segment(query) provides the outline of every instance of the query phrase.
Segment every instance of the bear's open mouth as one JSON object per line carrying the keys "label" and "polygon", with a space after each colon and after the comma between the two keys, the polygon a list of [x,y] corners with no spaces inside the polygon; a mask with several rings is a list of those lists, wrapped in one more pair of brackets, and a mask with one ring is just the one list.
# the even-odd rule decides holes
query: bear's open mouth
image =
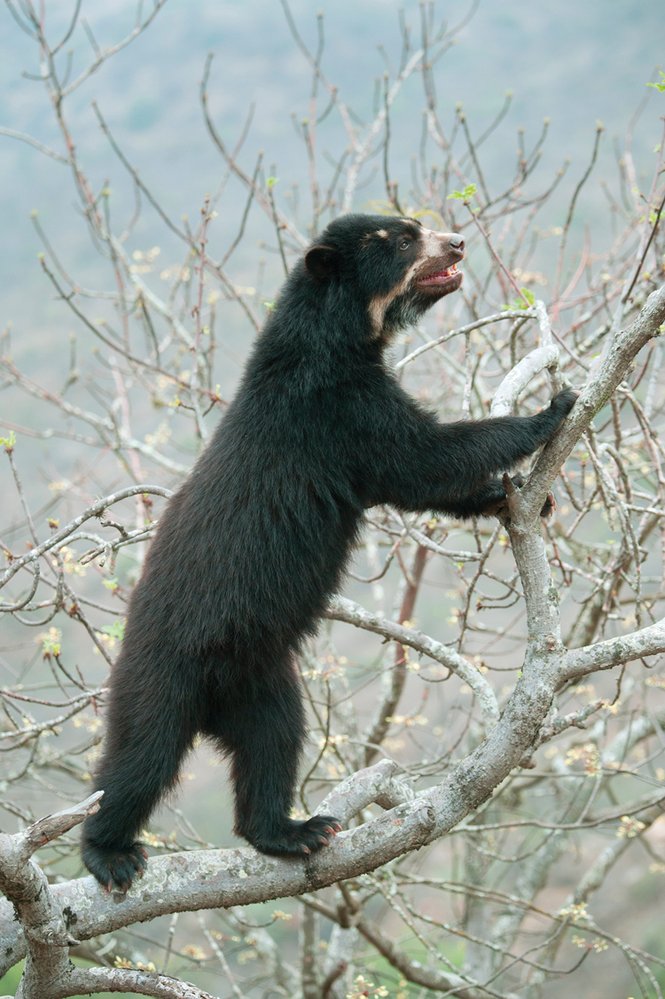
{"label": "bear's open mouth", "polygon": [[429,272],[417,278],[417,287],[440,289],[438,290],[447,289],[453,290],[461,284],[462,274],[457,268],[457,264],[453,264],[445,268]]}

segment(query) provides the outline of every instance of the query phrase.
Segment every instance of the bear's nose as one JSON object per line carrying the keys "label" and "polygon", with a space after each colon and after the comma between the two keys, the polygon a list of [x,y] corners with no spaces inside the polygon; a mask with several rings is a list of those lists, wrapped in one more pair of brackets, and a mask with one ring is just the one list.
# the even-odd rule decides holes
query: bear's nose
{"label": "bear's nose", "polygon": [[451,248],[459,251],[463,251],[465,245],[464,240],[462,236],[458,234],[451,234],[449,238],[449,244]]}

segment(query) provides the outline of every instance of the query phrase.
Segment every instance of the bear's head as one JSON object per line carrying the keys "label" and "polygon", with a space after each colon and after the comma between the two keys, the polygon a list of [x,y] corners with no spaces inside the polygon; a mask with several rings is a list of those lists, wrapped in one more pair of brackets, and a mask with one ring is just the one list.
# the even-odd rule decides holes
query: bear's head
{"label": "bear's head", "polygon": [[383,340],[417,320],[421,314],[442,297],[458,289],[462,282],[462,274],[456,267],[464,255],[464,239],[458,234],[437,232],[426,228],[415,219],[368,215],[347,215],[334,220],[305,255],[305,267],[312,280],[322,285],[334,285],[340,292],[360,296],[369,319],[373,335]]}

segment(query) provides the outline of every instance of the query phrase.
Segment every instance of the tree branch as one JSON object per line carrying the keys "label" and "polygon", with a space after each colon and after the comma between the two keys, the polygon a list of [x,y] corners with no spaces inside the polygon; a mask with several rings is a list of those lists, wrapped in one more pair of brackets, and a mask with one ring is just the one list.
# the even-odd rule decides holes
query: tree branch
{"label": "tree branch", "polygon": [[406,627],[373,614],[347,598],[336,596],[329,601],[325,616],[332,619],[344,621],[362,629],[382,635],[388,639],[396,641],[430,657],[454,673],[473,690],[477,697],[487,726],[493,725],[499,717],[499,710],[493,690],[478,669],[471,665],[467,659],[449,647],[410,627]]}
{"label": "tree branch", "polygon": [[0,589],[6,585],[21,568],[36,560],[48,551],[56,547],[63,542],[79,527],[87,520],[99,516],[110,506],[126,498],[143,494],[152,494],[168,498],[172,495],[172,491],[156,485],[137,485],[121,490],[95,502],[75,518],[48,538],[20,557],[14,558],[9,567],[0,579]]}
{"label": "tree branch", "polygon": [[653,624],[638,631],[567,652],[561,668],[561,684],[599,670],[603,670],[645,657],[665,653],[665,617]]}
{"label": "tree branch", "polygon": [[521,492],[522,499],[528,507],[529,515],[535,518],[556,474],[582,435],[589,427],[594,416],[606,404],[629,370],[634,359],[642,348],[652,339],[658,336],[665,321],[665,284],[651,294],[637,317],[628,327],[609,339],[601,356],[589,375],[576,404],[558,433],[544,449],[528,482]]}

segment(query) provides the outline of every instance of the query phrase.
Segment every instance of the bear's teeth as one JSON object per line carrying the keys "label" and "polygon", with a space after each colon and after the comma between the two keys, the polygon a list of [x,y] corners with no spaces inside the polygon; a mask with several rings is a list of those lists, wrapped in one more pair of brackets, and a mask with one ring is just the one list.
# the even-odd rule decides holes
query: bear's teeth
{"label": "bear's teeth", "polygon": [[457,272],[457,267],[455,263],[449,267],[441,270],[437,272],[433,272],[423,277],[421,282],[435,284],[448,278],[455,275]]}

